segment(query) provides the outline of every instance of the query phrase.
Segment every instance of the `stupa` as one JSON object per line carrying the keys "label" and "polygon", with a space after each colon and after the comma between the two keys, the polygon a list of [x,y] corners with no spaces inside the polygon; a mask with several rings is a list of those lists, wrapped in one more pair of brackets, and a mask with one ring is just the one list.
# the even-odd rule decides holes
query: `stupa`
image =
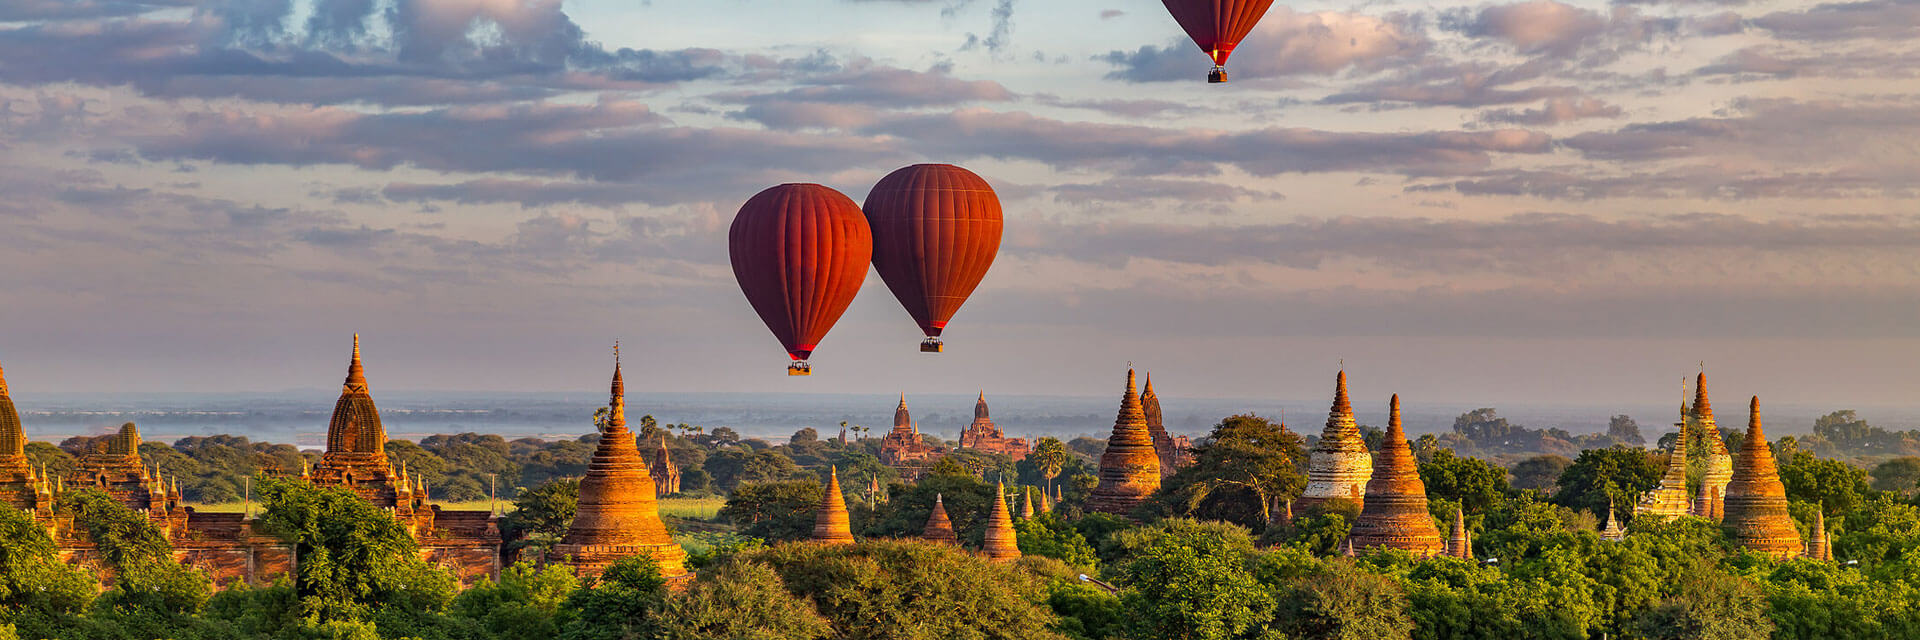
{"label": "stupa", "polygon": [[1381,546],[1404,550],[1424,558],[1445,552],[1445,542],[1441,539],[1429,510],[1424,485],[1418,474],[1418,467],[1402,428],[1399,399],[1396,393],[1391,399],[1389,423],[1378,461],[1368,482],[1362,511],[1356,519],[1349,537],[1360,548]]}
{"label": "stupa", "polygon": [[1612,499],[1610,498],[1607,512],[1605,516],[1605,522],[1598,535],[1601,539],[1611,541],[1619,541],[1624,540],[1627,534],[1625,530],[1621,525],[1618,512]]}
{"label": "stupa", "polygon": [[1337,376],[1335,397],[1322,436],[1309,453],[1308,483],[1298,501],[1297,507],[1311,510],[1318,509],[1330,500],[1348,499],[1362,505],[1374,464],[1355,421],[1347,390],[1346,377],[1343,369]]}
{"label": "stupa", "polygon": [[1830,539],[1825,529],[1823,509],[1823,504],[1815,511],[1815,519],[1810,532],[1810,539],[1806,553],[1806,557],[1813,560],[1828,562],[1833,561]]}
{"label": "stupa", "polygon": [[1635,507],[1635,513],[1671,517],[1685,516],[1691,514],[1692,506],[1686,488],[1688,433],[1686,421],[1688,414],[1683,403],[1681,422],[1676,423],[1677,433],[1669,458],[1665,473],[1657,486],[1646,493]]}
{"label": "stupa", "polygon": [[1797,529],[1788,512],[1788,501],[1769,444],[1762,427],[1758,400],[1756,395],[1751,401],[1749,423],[1741,454],[1734,467],[1733,475],[1725,494],[1725,516],[1722,523],[1733,539],[1751,549],[1778,558],[1788,558],[1800,555],[1803,550]]}
{"label": "stupa", "polygon": [[1016,490],[1020,495],[1020,505],[1017,514],[1018,519],[1029,519],[1035,515],[1030,489],[1026,487],[1016,486]]}
{"label": "stupa", "polygon": [[1123,399],[1107,447],[1099,462],[1099,482],[1086,500],[1087,510],[1126,516],[1159,488],[1161,478],[1158,455],[1154,448],[1135,386],[1135,372],[1129,367]]}
{"label": "stupa", "polygon": [[922,538],[929,541],[947,544],[958,544],[957,534],[954,530],[944,507],[942,495],[937,494],[935,503],[924,528]]}
{"label": "stupa", "polygon": [[1010,562],[1021,557],[1013,524],[1006,502],[1006,496],[1003,483],[996,483],[996,498],[992,501],[983,540],[982,552],[991,562]]}
{"label": "stupa", "polygon": [[655,489],[646,461],[639,452],[634,434],[625,426],[624,387],[616,350],[616,368],[612,378],[608,418],[600,430],[598,446],[580,485],[577,512],[565,537],[551,551],[552,556],[568,562],[583,576],[596,575],[616,561],[631,556],[649,556],[656,562],[662,575],[671,578],[686,575],[684,550],[672,540],[659,515]]}
{"label": "stupa", "polygon": [[1696,379],[1695,396],[1691,411],[1691,417],[1705,440],[1706,452],[1700,493],[1691,511],[1693,515],[1719,520],[1723,518],[1725,489],[1732,477],[1733,461],[1717,426],[1708,394],[1704,372],[1700,372]]}
{"label": "stupa", "polygon": [[681,473],[677,464],[673,462],[670,451],[666,444],[666,438],[664,434],[659,439],[655,456],[649,467],[649,474],[655,486],[655,494],[658,499],[680,492]]}
{"label": "stupa", "polygon": [[34,470],[25,452],[26,438],[24,428],[6,382],[3,369],[0,369],[0,502],[44,517],[51,515],[51,506],[49,480]]}
{"label": "stupa", "polygon": [[1463,509],[1456,507],[1456,515],[1453,524],[1452,534],[1448,541],[1446,555],[1463,559],[1472,559],[1470,535],[1465,525]]}
{"label": "stupa", "polygon": [[1144,384],[1140,396],[1142,410],[1151,439],[1160,463],[1160,473],[1163,479],[1174,474],[1182,463],[1183,450],[1165,428],[1162,409],[1149,372],[1145,375]]}
{"label": "stupa", "polygon": [[854,540],[850,527],[850,518],[837,476],[837,466],[830,467],[829,481],[821,501],[813,531],[812,540],[824,544],[853,544]]}

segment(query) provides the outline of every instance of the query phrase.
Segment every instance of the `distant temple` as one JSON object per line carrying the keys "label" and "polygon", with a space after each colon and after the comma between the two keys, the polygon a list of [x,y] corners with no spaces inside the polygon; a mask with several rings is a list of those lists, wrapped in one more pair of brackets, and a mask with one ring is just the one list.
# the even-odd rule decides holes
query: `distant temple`
{"label": "distant temple", "polygon": [[595,576],[622,558],[650,555],[664,577],[673,578],[685,575],[686,552],[672,539],[659,516],[654,483],[645,460],[639,453],[634,434],[625,426],[624,385],[617,356],[612,380],[608,416],[600,431],[596,451],[580,485],[577,511],[564,538],[550,551],[550,557],[574,566],[578,575]]}
{"label": "distant temple", "polygon": [[973,421],[961,432],[959,446],[964,449],[973,449],[1006,455],[1016,462],[1023,460],[1030,448],[1026,438],[1007,438],[999,427],[991,420],[986,402],[982,391],[976,403]]}
{"label": "distant temple", "polygon": [[902,394],[895,413],[894,423],[890,431],[882,438],[880,456],[881,462],[900,471],[903,478],[911,480],[925,474],[942,453],[940,449],[926,443],[914,424]]}
{"label": "distant temple", "polygon": [[656,498],[662,498],[680,492],[681,480],[681,473],[677,464],[673,462],[670,451],[666,445],[666,438],[664,434],[659,440],[658,447],[654,458],[649,467],[649,474],[654,484]]}
{"label": "distant temple", "polygon": [[1363,504],[1374,465],[1354,419],[1348,395],[1345,374],[1343,369],[1337,376],[1335,396],[1323,434],[1309,453],[1308,483],[1298,501],[1301,508],[1314,509],[1324,506],[1329,500],[1346,499]]}
{"label": "distant temple", "polygon": [[1599,532],[1599,537],[1604,540],[1616,542],[1624,540],[1628,534],[1620,523],[1619,513],[1610,496],[1607,513],[1605,515],[1605,522]]}
{"label": "distant temple", "polygon": [[1135,373],[1130,367],[1122,401],[1107,447],[1100,459],[1097,485],[1086,500],[1087,510],[1125,516],[1159,489],[1161,478],[1158,456],[1153,446],[1139,398],[1135,390]]}
{"label": "distant temple", "polygon": [[1735,467],[1725,494],[1725,513],[1722,524],[1733,539],[1750,549],[1779,558],[1798,557],[1804,550],[1795,524],[1788,512],[1788,500],[1762,426],[1758,400],[1756,396],[1751,399],[1749,422],[1739,462]]}
{"label": "distant temple", "polygon": [[1372,468],[1362,511],[1354,522],[1349,539],[1357,548],[1385,547],[1403,550],[1422,557],[1438,555],[1446,551],[1446,544],[1441,538],[1429,510],[1424,485],[1418,474],[1418,467],[1402,428],[1398,396],[1394,395],[1391,400],[1389,424],[1379,455],[1380,459]]}
{"label": "distant temple", "polygon": [[1170,436],[1164,424],[1163,415],[1159,399],[1154,389],[1150,373],[1145,376],[1144,386],[1140,398],[1145,419],[1157,455],[1160,461],[1160,472],[1163,479],[1172,475],[1181,467],[1192,464],[1191,443],[1187,436]]}
{"label": "distant temple", "polygon": [[1691,417],[1698,426],[1708,445],[1708,449],[1700,491],[1691,510],[1692,515],[1709,518],[1718,521],[1724,517],[1724,497],[1727,484],[1731,481],[1733,470],[1732,458],[1718,429],[1709,399],[1703,371],[1697,377],[1694,403],[1691,408]]}

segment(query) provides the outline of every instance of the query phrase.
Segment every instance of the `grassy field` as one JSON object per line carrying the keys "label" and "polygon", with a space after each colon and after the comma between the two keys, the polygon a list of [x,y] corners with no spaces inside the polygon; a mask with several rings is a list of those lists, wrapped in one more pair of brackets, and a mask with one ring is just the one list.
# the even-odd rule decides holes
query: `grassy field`
{"label": "grassy field", "polygon": [[[659,500],[660,513],[664,516],[696,520],[711,520],[725,503],[724,498],[675,498]],[[246,503],[242,502],[213,504],[190,503],[189,506],[202,513],[239,513]],[[486,511],[491,503],[487,500],[461,502],[434,501],[444,510]],[[501,514],[513,511],[513,503],[503,500],[498,503]],[[256,503],[253,506],[256,516],[261,506]]]}

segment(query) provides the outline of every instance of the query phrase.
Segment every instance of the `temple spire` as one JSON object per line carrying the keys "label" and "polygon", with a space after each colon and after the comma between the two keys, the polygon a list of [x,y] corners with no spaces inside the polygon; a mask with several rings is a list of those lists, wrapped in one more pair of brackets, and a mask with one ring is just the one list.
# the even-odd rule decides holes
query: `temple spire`
{"label": "temple spire", "polygon": [[813,541],[825,544],[852,544],[854,540],[850,528],[850,518],[837,476],[837,465],[830,467],[829,481],[818,511],[812,537]]}
{"label": "temple spire", "polygon": [[929,541],[947,544],[958,545],[958,540],[948,515],[944,509],[943,498],[942,494],[936,494],[936,499],[924,528],[922,538]]}
{"label": "temple spire", "polygon": [[343,393],[352,394],[368,394],[368,387],[362,362],[359,334],[355,333],[353,337],[353,344],[349,370],[343,384]]}
{"label": "temple spire", "polygon": [[1124,393],[1114,426],[1099,465],[1099,483],[1087,499],[1087,508],[1093,511],[1125,516],[1142,503],[1160,487],[1160,460],[1147,426],[1140,399],[1135,389],[1136,376],[1133,369],[1129,368]]}
{"label": "temple spire", "polygon": [[1430,514],[1424,484],[1418,475],[1418,468],[1403,430],[1398,394],[1391,398],[1389,422],[1379,454],[1366,487],[1365,500],[1348,538],[1361,547],[1383,546],[1402,550],[1424,557],[1445,553],[1446,549]]}
{"label": "temple spire", "polygon": [[1343,368],[1337,376],[1335,395],[1321,439],[1312,447],[1309,456],[1308,483],[1300,498],[1300,507],[1316,511],[1330,500],[1349,500],[1363,504],[1374,464],[1355,420],[1347,388],[1347,378]]}
{"label": "temple spire", "polygon": [[[566,560],[585,575],[595,575],[623,557],[650,556],[665,577],[684,576],[686,552],[672,540],[658,514],[655,487],[646,462],[624,420],[624,389],[616,350],[616,365],[610,386],[609,416],[599,431],[599,440],[585,475],[580,482],[578,508],[564,538],[553,549],[549,557]],[[422,479],[420,493],[423,499],[430,495],[430,485]]]}
{"label": "temple spire", "polygon": [[1449,555],[1459,558],[1468,559],[1472,557],[1467,530],[1464,520],[1464,511],[1460,506],[1456,506],[1456,512],[1449,544]]}
{"label": "temple spire", "polygon": [[1758,552],[1780,558],[1795,557],[1803,552],[1797,528],[1788,513],[1788,502],[1784,486],[1778,475],[1778,470],[1762,426],[1758,400],[1756,395],[1750,402],[1749,425],[1738,462],[1735,466],[1724,497],[1725,510],[1723,524],[1734,540]]}
{"label": "temple spire", "polygon": [[1815,518],[1810,531],[1810,538],[1806,554],[1808,558],[1819,561],[1832,561],[1831,545],[1824,524],[1824,503],[1822,502],[1816,507]]}
{"label": "temple spire", "polygon": [[995,495],[987,519],[982,551],[991,562],[1009,562],[1021,557],[1014,528],[1007,504],[1003,482],[997,482]]}

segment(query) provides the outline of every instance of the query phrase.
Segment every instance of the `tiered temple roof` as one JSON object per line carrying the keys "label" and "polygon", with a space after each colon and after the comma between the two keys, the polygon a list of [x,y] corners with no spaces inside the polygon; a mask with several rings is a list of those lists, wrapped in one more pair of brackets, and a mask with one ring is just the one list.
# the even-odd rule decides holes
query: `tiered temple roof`
{"label": "tiered temple roof", "polygon": [[1355,421],[1347,390],[1346,377],[1343,369],[1337,376],[1335,396],[1323,434],[1309,453],[1308,482],[1299,500],[1299,507],[1316,510],[1330,500],[1347,499],[1363,504],[1374,465]]}
{"label": "tiered temple roof", "polygon": [[900,470],[908,479],[917,477],[930,468],[933,462],[940,454],[939,450],[926,443],[913,423],[902,393],[896,409],[894,423],[889,432],[882,437],[880,457],[882,463]]}
{"label": "tiered temple roof", "polygon": [[1135,391],[1135,372],[1129,367],[1125,391],[1107,447],[1099,462],[1099,482],[1087,499],[1087,510],[1125,516],[1159,489],[1161,478],[1158,456],[1147,428],[1139,397]]}
{"label": "tiered temple roof", "polygon": [[991,420],[988,407],[984,399],[984,391],[982,391],[976,402],[973,421],[960,434],[959,447],[966,449],[976,449],[1006,455],[1016,462],[1022,460],[1029,451],[1028,441],[1023,438],[1007,438],[998,426]]}
{"label": "tiered temple roof", "polygon": [[1418,474],[1418,467],[1402,428],[1398,394],[1391,399],[1389,423],[1377,464],[1373,466],[1371,478],[1367,484],[1363,509],[1355,521],[1349,539],[1360,548],[1381,546],[1404,550],[1425,557],[1445,552],[1445,543],[1441,538],[1429,511],[1424,485]]}
{"label": "tiered temple roof", "polygon": [[617,359],[611,384],[609,412],[600,432],[596,451],[580,484],[577,512],[563,540],[552,549],[551,556],[567,561],[582,575],[596,575],[618,560],[634,556],[650,556],[665,577],[685,576],[685,551],[672,540],[659,515],[655,487],[645,459],[639,453],[635,436],[626,426],[623,377]]}
{"label": "tiered temple roof", "polygon": [[830,467],[829,480],[818,511],[812,537],[813,541],[825,544],[852,544],[854,540],[850,527],[850,518],[837,476],[837,466]]}
{"label": "tiered temple roof", "polygon": [[649,466],[649,474],[654,484],[656,497],[662,498],[680,491],[681,473],[677,464],[673,462],[670,451],[666,445],[666,438],[664,433],[658,441],[658,446],[653,460]]}
{"label": "tiered temple roof", "polygon": [[1782,558],[1799,556],[1803,550],[1797,529],[1788,512],[1788,501],[1768,442],[1762,427],[1758,400],[1756,396],[1751,399],[1749,423],[1741,454],[1734,467],[1733,475],[1725,494],[1725,514],[1722,523],[1736,541],[1759,552]]}
{"label": "tiered temple roof", "polygon": [[1006,502],[1006,496],[1003,483],[996,483],[996,498],[992,501],[984,535],[982,552],[991,562],[1010,562],[1021,557],[1016,535]]}
{"label": "tiered temple roof", "polygon": [[958,545],[957,535],[954,529],[944,507],[942,495],[937,494],[936,499],[924,528],[922,538],[929,541],[948,544]]}
{"label": "tiered temple roof", "polygon": [[1696,378],[1695,396],[1690,415],[1705,440],[1707,450],[1701,488],[1691,511],[1693,515],[1719,520],[1723,518],[1725,488],[1732,478],[1733,466],[1732,458],[1718,429],[1713,413],[1703,371]]}
{"label": "tiered temple roof", "polygon": [[20,418],[5,379],[4,370],[0,368],[0,502],[28,511],[40,511],[51,508],[40,494],[47,480],[34,471],[24,450],[27,440],[24,434],[24,426]]}
{"label": "tiered temple roof", "polygon": [[1686,490],[1688,431],[1686,420],[1687,414],[1683,405],[1682,421],[1676,424],[1677,436],[1670,454],[1665,474],[1658,485],[1643,496],[1635,508],[1635,513],[1674,517],[1688,515],[1693,507]]}

